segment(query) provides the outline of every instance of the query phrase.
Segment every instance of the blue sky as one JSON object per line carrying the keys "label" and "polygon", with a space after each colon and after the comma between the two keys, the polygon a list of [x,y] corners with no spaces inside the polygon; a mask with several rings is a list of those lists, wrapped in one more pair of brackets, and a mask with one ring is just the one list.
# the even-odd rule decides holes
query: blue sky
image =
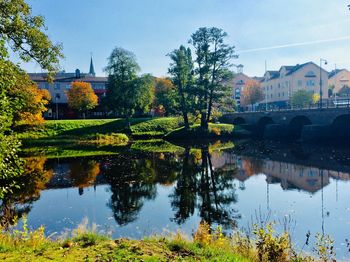
{"label": "blue sky", "polygon": [[[326,69],[331,70],[334,66],[350,68],[350,11],[346,8],[350,1],[342,0],[174,0],[62,0],[28,0],[35,14],[40,14],[45,17],[49,35],[52,40],[63,44],[65,58],[60,65],[67,71],[74,71],[77,67],[84,72],[88,71],[91,51],[93,55],[95,69],[98,75],[104,75],[103,69],[106,65],[108,57],[114,47],[122,47],[135,53],[143,73],[149,73],[159,76],[165,76],[170,61],[166,54],[183,44],[187,44],[190,35],[202,26],[223,28],[229,35],[227,43],[234,45],[240,58],[232,62],[244,65],[244,73],[251,75],[263,75],[265,59],[269,70],[279,69],[280,65],[302,63],[308,61],[318,62],[320,57],[327,59],[329,63]],[[22,65],[26,70],[32,72],[41,72],[40,67],[34,63]],[[293,44],[313,42],[313,44],[292,45]],[[273,48],[282,44],[283,48]]]}

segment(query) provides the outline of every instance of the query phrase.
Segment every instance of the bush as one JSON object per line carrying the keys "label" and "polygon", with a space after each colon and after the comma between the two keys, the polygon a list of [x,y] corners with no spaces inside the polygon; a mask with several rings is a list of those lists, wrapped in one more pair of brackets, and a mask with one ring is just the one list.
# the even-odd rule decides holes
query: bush
{"label": "bush", "polygon": [[268,262],[277,261],[275,262],[284,261],[288,261],[289,256],[291,249],[291,245],[290,241],[289,234],[285,232],[281,235],[274,235],[274,231],[272,225],[267,223],[266,228],[259,227],[255,225],[253,232],[257,239],[256,245],[258,253],[259,261],[264,261]]}
{"label": "bush", "polygon": [[82,141],[83,144],[105,145],[125,145],[128,143],[129,139],[127,135],[119,133],[113,133],[109,134],[98,134],[92,137],[91,139]]}

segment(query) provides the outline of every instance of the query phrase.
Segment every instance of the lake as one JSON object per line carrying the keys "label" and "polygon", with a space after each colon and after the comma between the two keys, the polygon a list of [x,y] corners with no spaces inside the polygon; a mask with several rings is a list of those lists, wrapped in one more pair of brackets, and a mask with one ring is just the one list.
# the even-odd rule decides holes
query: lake
{"label": "lake", "polygon": [[[27,159],[26,172],[30,173],[24,189],[1,200],[2,224],[10,225],[15,216],[21,217],[26,213],[29,227],[34,229],[44,224],[47,235],[54,234],[59,235],[68,230],[76,228],[83,221],[96,224],[98,231],[110,234],[114,237],[140,238],[155,234],[165,234],[179,230],[190,236],[201,221],[205,221],[214,227],[220,225],[228,235],[237,229],[249,231],[252,224],[275,220],[277,231],[287,228],[291,234],[292,239],[299,249],[310,251],[316,233],[330,234],[335,241],[335,249],[338,258],[349,258],[350,220],[350,151],[345,147],[315,146],[307,145],[257,141],[240,141],[231,143],[233,147],[223,148],[214,148],[207,145],[196,146],[182,145],[183,151],[178,153],[160,152],[144,152],[132,149],[111,155],[80,157],[58,157],[32,156]],[[310,232],[310,245],[305,245],[307,232]]]}

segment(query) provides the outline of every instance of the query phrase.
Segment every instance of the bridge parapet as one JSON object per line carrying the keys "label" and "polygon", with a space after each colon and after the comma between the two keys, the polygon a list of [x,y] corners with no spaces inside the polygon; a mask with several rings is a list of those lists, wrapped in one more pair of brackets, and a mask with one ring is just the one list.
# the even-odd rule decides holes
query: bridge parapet
{"label": "bridge parapet", "polygon": [[[300,138],[304,127],[312,125],[323,126],[329,127],[329,135],[336,134],[342,138],[350,138],[350,108],[325,108],[321,109],[313,109],[291,110],[256,112],[240,112],[223,115],[220,122],[234,124],[243,126],[257,134],[264,135],[267,125],[275,125],[267,130],[273,130],[273,137],[278,132],[275,130],[288,130],[288,136],[295,138]],[[271,139],[272,133],[266,135]],[[287,134],[280,134],[285,137]],[[311,137],[309,132],[307,137]],[[313,130],[309,128],[308,131]],[[279,124],[282,127],[278,127]]]}

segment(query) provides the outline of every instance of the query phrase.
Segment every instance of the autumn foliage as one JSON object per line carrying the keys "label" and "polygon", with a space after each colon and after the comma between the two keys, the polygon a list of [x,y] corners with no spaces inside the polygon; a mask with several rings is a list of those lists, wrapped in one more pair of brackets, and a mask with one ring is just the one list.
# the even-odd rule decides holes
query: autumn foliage
{"label": "autumn foliage", "polygon": [[95,108],[98,104],[98,98],[96,94],[94,92],[92,88],[90,83],[82,82],[72,82],[71,85],[71,89],[69,89],[67,93],[68,103],[69,107],[75,110],[81,111],[82,112]]}
{"label": "autumn foliage", "polygon": [[46,90],[39,89],[37,85],[29,79],[28,75],[24,74],[18,74],[16,79],[16,83],[14,87],[9,90],[9,96],[18,102],[15,105],[16,109],[14,115],[14,125],[29,125],[33,126],[35,125],[42,124],[44,121],[42,114],[47,110],[47,105],[51,99],[50,93]]}
{"label": "autumn foliage", "polygon": [[261,101],[264,99],[264,94],[259,83],[258,82],[253,80],[248,80],[250,81],[247,81],[241,94],[241,103],[243,106],[252,105]]}

